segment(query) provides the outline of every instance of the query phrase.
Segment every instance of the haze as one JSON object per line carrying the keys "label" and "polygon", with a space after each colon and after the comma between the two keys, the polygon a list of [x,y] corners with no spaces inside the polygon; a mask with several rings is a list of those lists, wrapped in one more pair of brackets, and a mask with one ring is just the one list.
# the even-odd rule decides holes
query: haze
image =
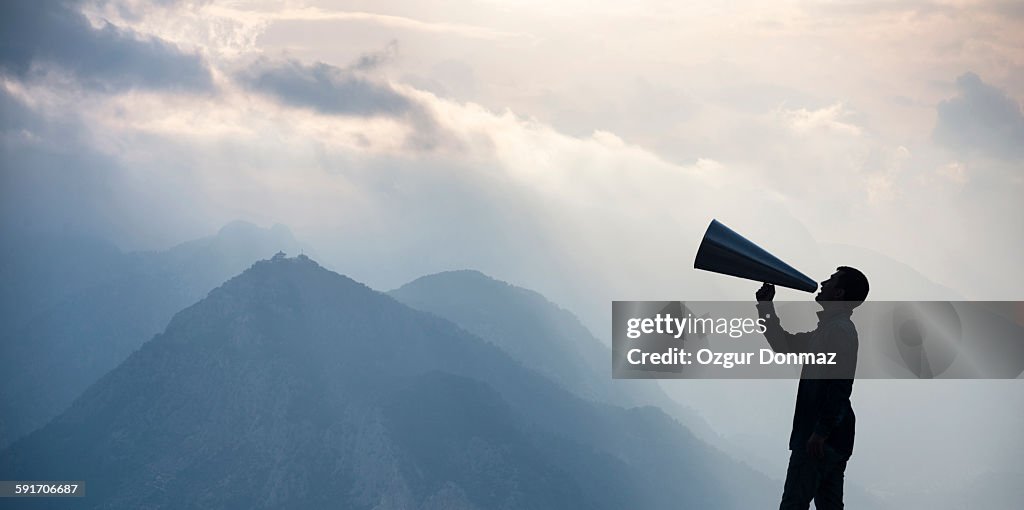
{"label": "haze", "polygon": [[[1022,299],[1024,235],[1024,7],[1008,2],[687,3],[659,2],[287,2],[127,2],[4,4],[0,56],[2,151],[0,225],[8,229],[82,232],[110,239],[124,249],[156,249],[206,235],[232,220],[287,224],[328,267],[385,291],[428,273],[468,267],[538,291],[578,314],[598,336],[607,341],[609,301],[616,299],[752,299],[756,284],[692,270],[692,257],[705,227],[715,217],[819,280],[842,264],[861,266],[872,280],[873,299]],[[861,429],[848,480],[897,503],[945,500],[993,477],[1024,478],[1013,452],[1023,451],[1024,391],[1018,382],[904,382],[858,382],[854,396]],[[751,464],[780,477],[795,385],[670,382],[663,385],[699,413]],[[779,299],[807,299],[796,291],[780,291]]]}

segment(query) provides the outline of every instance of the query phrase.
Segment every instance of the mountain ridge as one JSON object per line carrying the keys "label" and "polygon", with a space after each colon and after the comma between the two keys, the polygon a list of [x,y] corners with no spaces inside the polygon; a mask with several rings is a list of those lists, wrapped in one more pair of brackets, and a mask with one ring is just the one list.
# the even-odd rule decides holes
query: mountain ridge
{"label": "mountain ridge", "polygon": [[185,507],[242,506],[258,508],[345,505],[357,508],[435,508],[443,502],[470,508],[542,508],[577,503],[591,508],[661,507],[729,501],[724,507],[742,508],[748,493],[732,494],[726,486],[745,482],[754,495],[767,488],[766,481],[706,449],[673,420],[654,408],[623,409],[583,401],[519,364],[496,347],[435,316],[412,309],[349,278],[327,270],[306,257],[276,258],[259,262],[174,316],[169,326],[87,390],[59,417],[0,453],[0,476],[23,478],[43,475],[88,480],[90,497],[79,506]]}
{"label": "mountain ridge", "polygon": [[[156,252],[123,252],[112,244],[86,237],[18,236],[5,232],[5,250],[0,268],[10,285],[3,290],[4,313],[0,328],[0,448],[41,425],[61,411],[93,381],[121,361],[146,340],[163,330],[175,312],[205,296],[209,291],[256,260],[281,250],[301,247],[285,226],[264,229],[245,222],[234,222],[212,235]],[[31,297],[25,305],[7,306],[7,302],[19,302],[21,294]]]}

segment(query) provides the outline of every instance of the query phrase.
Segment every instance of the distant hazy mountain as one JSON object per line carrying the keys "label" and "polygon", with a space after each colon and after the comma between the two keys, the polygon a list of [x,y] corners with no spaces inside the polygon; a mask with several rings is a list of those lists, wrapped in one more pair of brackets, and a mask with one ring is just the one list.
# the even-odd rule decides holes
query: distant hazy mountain
{"label": "distant hazy mountain", "polygon": [[593,336],[571,313],[550,302],[540,294],[493,279],[477,271],[464,270],[445,272],[422,277],[390,292],[391,296],[413,308],[433,313],[457,324],[471,333],[492,342],[518,360],[581,396],[595,400],[636,403],[632,395],[611,379],[610,349]]}
{"label": "distant hazy mountain", "polygon": [[224,227],[214,236],[182,244],[165,251],[125,253],[102,241],[76,236],[4,235],[0,255],[0,274],[5,284],[0,294],[0,449],[58,414],[91,383],[122,361],[145,341],[163,329],[174,313],[198,300],[213,288],[258,260],[281,250],[298,251],[299,246],[286,227],[261,228],[238,221]]}
{"label": "distant hazy mountain", "polygon": [[716,435],[696,413],[668,397],[654,380],[614,380],[611,376],[611,349],[591,333],[572,313],[553,303],[537,292],[499,281],[473,269],[438,273],[422,277],[390,292],[391,296],[416,309],[433,313],[458,325],[473,334],[493,343],[524,365],[539,372],[580,396],[595,401],[627,406],[640,405],[654,405],[660,407],[703,438],[710,438]]}
{"label": "distant hazy mountain", "polygon": [[127,258],[117,247],[103,240],[73,234],[61,235],[5,231],[0,231],[0,292],[0,327],[4,331],[15,330],[49,307],[55,305],[72,293],[101,283],[116,276],[119,269],[126,264]]}
{"label": "distant hazy mountain", "polygon": [[707,448],[679,424],[654,407],[627,409],[584,401],[512,359],[505,352],[439,317],[415,310],[302,257],[261,261],[175,316],[167,328],[86,391],[60,416],[0,454],[0,479],[85,479],[89,497],[72,502],[82,507],[142,508],[755,508],[775,499],[777,490],[762,477]]}

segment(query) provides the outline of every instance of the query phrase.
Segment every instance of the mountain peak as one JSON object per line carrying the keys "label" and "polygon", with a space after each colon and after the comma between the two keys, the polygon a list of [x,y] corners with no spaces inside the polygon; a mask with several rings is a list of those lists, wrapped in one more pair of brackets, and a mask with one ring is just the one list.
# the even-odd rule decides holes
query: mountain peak
{"label": "mountain peak", "polygon": [[413,285],[422,282],[428,282],[436,280],[454,280],[467,281],[490,282],[498,282],[500,281],[476,269],[456,269],[454,270],[443,271],[422,276],[406,284],[407,285]]}
{"label": "mountain peak", "polygon": [[440,272],[423,276],[416,279],[390,292],[399,294],[414,292],[418,289],[433,289],[438,288],[457,289],[463,292],[477,292],[481,291],[498,292],[511,292],[519,294],[529,294],[542,297],[534,292],[495,278],[475,269],[460,269]]}
{"label": "mountain peak", "polygon": [[300,285],[303,290],[352,289],[372,294],[380,294],[367,286],[348,277],[325,268],[304,253],[290,258],[283,250],[269,258],[256,261],[250,267],[221,286],[221,288],[242,286],[247,287],[263,287],[267,285],[277,284]]}
{"label": "mountain peak", "polygon": [[260,227],[251,222],[243,220],[234,220],[222,226],[217,232],[217,236],[231,234],[237,232],[252,232],[260,229]]}
{"label": "mountain peak", "polygon": [[620,393],[607,376],[607,349],[569,312],[536,292],[494,279],[476,270],[460,270],[432,274],[417,279],[388,293],[393,297],[408,306],[440,316],[457,324],[469,332],[494,344],[521,362],[586,398],[595,398],[599,395],[615,395],[617,399]]}

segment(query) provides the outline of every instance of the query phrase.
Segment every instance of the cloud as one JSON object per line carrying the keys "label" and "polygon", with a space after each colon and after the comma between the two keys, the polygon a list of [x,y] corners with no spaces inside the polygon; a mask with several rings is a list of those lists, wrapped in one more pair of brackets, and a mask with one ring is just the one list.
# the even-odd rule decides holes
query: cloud
{"label": "cloud", "polygon": [[854,113],[846,109],[842,103],[836,103],[829,106],[815,110],[808,110],[804,108],[793,110],[779,110],[779,114],[785,119],[792,130],[798,133],[805,133],[815,131],[826,131],[857,136],[861,134],[861,129],[856,125],[845,120]]}
{"label": "cloud", "polygon": [[196,91],[210,90],[213,86],[210,71],[200,55],[182,52],[178,47],[159,38],[142,36],[129,29],[121,28],[104,21],[99,27],[94,27],[79,9],[80,5],[74,1],[39,2],[16,0],[0,3],[0,32],[3,42],[0,46],[0,70],[23,78],[38,70],[40,65],[51,65],[71,74],[85,87],[96,90],[117,91],[135,88],[158,89],[178,89]]}
{"label": "cloud", "polygon": [[321,114],[356,117],[383,117],[398,120],[408,128],[403,146],[416,152],[428,152],[444,147],[461,151],[461,145],[440,126],[429,108],[421,100],[388,84],[370,79],[364,71],[373,71],[395,53],[395,43],[391,43],[384,51],[363,55],[346,69],[321,62],[307,65],[293,59],[274,61],[263,57],[236,74],[235,79],[247,89],[269,96],[284,105],[307,109]]}
{"label": "cloud", "polygon": [[936,142],[964,155],[977,154],[1004,159],[1014,159],[1024,157],[1024,117],[1019,104],[1004,91],[984,82],[976,73],[968,72],[957,78],[956,85],[959,91],[959,95],[937,104],[938,119],[932,135]]}
{"label": "cloud", "polygon": [[[415,107],[411,100],[387,85],[371,81],[351,71],[320,62],[309,65],[305,65],[295,60],[273,61],[266,59],[260,59],[236,75],[239,82],[251,90],[272,96],[284,104],[312,109],[322,113],[361,116],[399,116],[409,112]],[[368,65],[360,59],[356,67],[364,67]]]}
{"label": "cloud", "polygon": [[10,94],[5,87],[0,87],[0,133],[6,135],[10,132],[27,132],[29,127],[33,124],[36,119],[29,108]]}
{"label": "cloud", "polygon": [[351,65],[351,69],[358,71],[370,71],[376,69],[395,58],[398,50],[397,40],[392,40],[383,51],[367,53],[361,56],[356,62]]}
{"label": "cloud", "polygon": [[324,10],[314,7],[307,7],[292,9],[287,8],[273,12],[267,11],[242,10],[222,6],[210,6],[205,10],[211,15],[223,18],[262,23],[282,21],[340,21],[361,22],[379,25],[383,27],[423,32],[449,34],[469,38],[488,40],[513,39],[533,40],[533,36],[524,33],[500,31],[486,27],[456,23],[429,22],[409,17],[369,12]]}
{"label": "cloud", "polygon": [[[334,268],[380,288],[391,288],[420,275],[445,269],[472,267],[539,290],[606,332],[608,299],[747,298],[752,290],[746,281],[691,270],[689,263],[710,217],[717,217],[809,274],[829,274],[838,263],[861,265],[857,251],[818,249],[816,239],[871,247],[976,299],[1020,299],[1020,239],[1023,183],[1018,161],[980,161],[955,156],[919,137],[935,125],[930,79],[969,68],[986,77],[1012,53],[962,34],[1005,34],[975,20],[891,16],[796,20],[789,33],[770,38],[728,28],[762,17],[787,21],[789,9],[742,6],[681,32],[686,20],[659,15],[654,26],[610,16],[602,23],[589,14],[528,17],[467,8],[406,15],[441,21],[447,12],[457,12],[459,21],[499,20],[503,28],[527,27],[543,35],[535,47],[508,37],[496,44],[414,24],[406,32],[387,32],[403,20],[376,16],[343,24],[283,23],[300,17],[286,13],[234,20],[213,15],[223,4],[182,7],[175,17],[144,6],[137,24],[109,15],[112,24],[133,27],[128,43],[147,33],[203,52],[210,64],[246,87],[224,86],[217,95],[167,94],[156,91],[81,94],[48,80],[18,80],[7,60],[12,8],[0,3],[1,55],[8,88],[0,88],[0,223],[96,232],[129,247],[154,248],[197,236],[239,217],[260,223],[285,222],[313,243]],[[296,86],[260,90],[236,73],[255,54],[303,56],[296,62],[264,61],[243,70],[290,76],[336,102],[352,80],[396,101],[329,108]],[[401,84],[397,78],[455,58],[473,72],[443,74],[438,78],[452,91],[474,90],[444,100]],[[352,57],[361,48],[379,47],[391,37],[401,37],[403,59],[386,63],[396,81],[380,83],[376,57]],[[878,296],[939,298],[894,276],[879,280]],[[956,453],[982,468],[1005,465],[986,441]],[[464,144],[465,151],[417,151],[436,142],[438,133]],[[955,486],[956,469],[929,470],[917,477]],[[970,41],[961,57],[932,54],[947,40]],[[895,92],[930,105],[892,108],[880,99]],[[713,390],[702,409],[717,426],[731,422],[712,411],[723,394]],[[895,467],[862,474],[862,485],[881,487]],[[597,51],[607,39],[636,42],[628,51]],[[860,397],[867,414],[885,414],[876,399]],[[930,485],[916,482],[887,488],[889,494]],[[31,61],[65,65],[37,49]],[[902,408],[932,394],[896,397]],[[315,38],[309,27],[335,31],[331,38]],[[985,401],[966,390],[956,402]],[[103,34],[96,22],[79,28]],[[640,76],[652,86],[629,87]],[[316,59],[334,64],[316,72]],[[417,129],[417,118],[436,129]],[[869,465],[887,467],[882,455]],[[261,24],[282,21],[272,32]]]}

